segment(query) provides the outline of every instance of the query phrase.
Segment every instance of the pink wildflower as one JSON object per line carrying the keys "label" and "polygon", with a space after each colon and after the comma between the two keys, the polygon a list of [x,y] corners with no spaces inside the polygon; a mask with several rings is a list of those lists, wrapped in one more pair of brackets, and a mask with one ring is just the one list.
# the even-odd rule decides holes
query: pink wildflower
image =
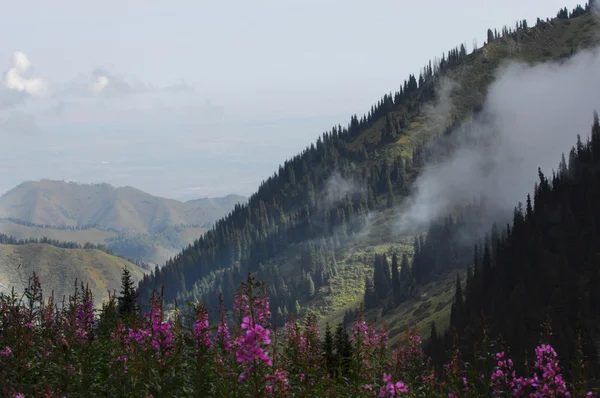
{"label": "pink wildflower", "polygon": [[245,335],[243,335],[237,340],[238,346],[236,353],[237,361],[241,363],[251,363],[256,360],[260,360],[272,367],[272,360],[261,346],[270,344],[271,342],[269,337],[270,331],[255,323],[248,317],[244,317],[241,327],[246,330]]}
{"label": "pink wildflower", "polygon": [[211,342],[209,332],[209,326],[208,315],[206,312],[202,311],[199,315],[198,319],[195,321],[193,330],[195,341],[196,347],[204,347],[208,348],[211,347]]}
{"label": "pink wildflower", "polygon": [[6,346],[3,350],[0,351],[0,358],[4,357],[8,357],[12,355],[12,351],[10,347]]}
{"label": "pink wildflower", "polygon": [[380,390],[379,397],[397,397],[404,393],[408,393],[408,389],[406,385],[400,381],[393,383],[391,374],[385,374],[384,372],[383,379],[384,386]]}

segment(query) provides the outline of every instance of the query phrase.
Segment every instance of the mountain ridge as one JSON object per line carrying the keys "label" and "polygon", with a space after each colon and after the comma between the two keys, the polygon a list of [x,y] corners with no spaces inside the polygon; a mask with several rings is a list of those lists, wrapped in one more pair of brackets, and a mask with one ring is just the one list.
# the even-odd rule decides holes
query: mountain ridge
{"label": "mountain ridge", "polygon": [[22,183],[0,196],[0,218],[10,218],[32,224],[56,227],[68,227],[97,226],[124,232],[150,233],[168,225],[208,226],[231,210],[235,204],[246,200],[243,196],[230,194],[224,197],[199,199],[184,202],[152,195],[131,186],[115,187],[106,183],[86,184],[43,179],[35,181],[27,181]]}

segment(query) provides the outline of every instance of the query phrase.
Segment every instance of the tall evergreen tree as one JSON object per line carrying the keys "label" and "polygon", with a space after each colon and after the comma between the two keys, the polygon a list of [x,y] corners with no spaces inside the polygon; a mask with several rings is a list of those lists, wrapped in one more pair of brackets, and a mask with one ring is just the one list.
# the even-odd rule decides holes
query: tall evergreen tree
{"label": "tall evergreen tree", "polygon": [[137,303],[138,294],[135,287],[130,271],[124,266],[121,278],[121,289],[120,294],[118,297],[118,311],[121,316],[126,316],[131,315],[135,313],[139,310]]}

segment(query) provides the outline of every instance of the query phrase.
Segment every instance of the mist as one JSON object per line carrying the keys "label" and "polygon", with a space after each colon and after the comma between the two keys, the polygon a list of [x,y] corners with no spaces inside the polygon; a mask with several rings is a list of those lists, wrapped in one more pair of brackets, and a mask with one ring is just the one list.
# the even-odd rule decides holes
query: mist
{"label": "mist", "polygon": [[[400,216],[397,227],[400,233],[409,233],[423,230],[429,223],[461,206],[482,198],[486,201],[488,220],[480,220],[489,228],[492,222],[510,216],[515,206],[524,201],[538,179],[538,166],[547,177],[556,169],[563,153],[567,156],[580,134],[584,142],[591,130],[594,109],[600,108],[600,55],[599,48],[577,54],[562,63],[542,64],[534,66],[513,62],[500,67],[495,81],[490,87],[482,111],[472,121],[452,132],[449,138],[452,150],[441,162],[428,166],[416,180],[412,196],[408,200],[406,211]],[[452,104],[440,104],[439,109],[452,109]],[[450,98],[443,90],[439,100]]]}

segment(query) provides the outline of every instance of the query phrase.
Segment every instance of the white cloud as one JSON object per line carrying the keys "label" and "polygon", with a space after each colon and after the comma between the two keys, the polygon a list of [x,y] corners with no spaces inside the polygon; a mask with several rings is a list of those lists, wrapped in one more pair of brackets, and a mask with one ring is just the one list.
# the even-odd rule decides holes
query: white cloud
{"label": "white cloud", "polygon": [[109,83],[109,79],[105,76],[101,75],[96,77],[96,81],[89,86],[89,90],[92,94],[97,95],[102,93],[106,88]]}
{"label": "white cloud", "polygon": [[7,89],[25,93],[34,98],[41,98],[47,95],[49,86],[45,80],[38,78],[29,78],[28,73],[31,68],[31,63],[26,55],[19,51],[13,54],[12,61],[12,66],[5,74],[3,84]]}

